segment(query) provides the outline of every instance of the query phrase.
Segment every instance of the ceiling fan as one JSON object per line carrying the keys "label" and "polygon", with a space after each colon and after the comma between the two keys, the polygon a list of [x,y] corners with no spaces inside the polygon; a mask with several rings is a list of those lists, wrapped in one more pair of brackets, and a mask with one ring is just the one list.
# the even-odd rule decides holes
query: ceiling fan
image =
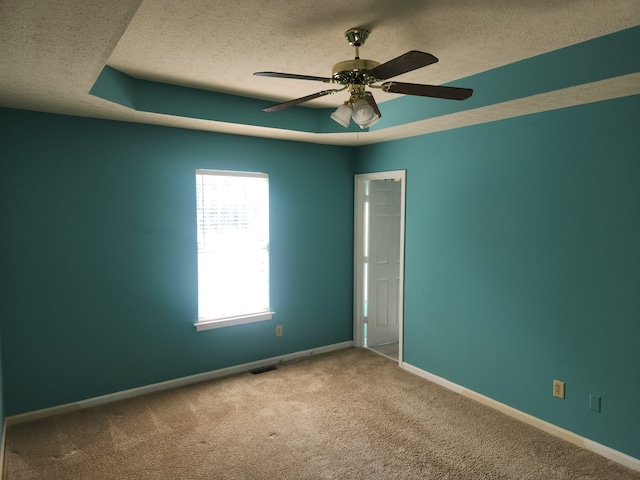
{"label": "ceiling fan", "polygon": [[339,62],[333,66],[331,77],[323,77],[275,72],[257,72],[253,75],[260,76],[304,80],[309,80],[342,85],[341,88],[329,89],[299,98],[263,108],[264,112],[274,112],[327,95],[343,91],[348,89],[350,98],[330,116],[346,128],[349,124],[351,117],[362,128],[368,128],[377,122],[382,116],[371,91],[366,91],[366,87],[381,89],[384,92],[457,100],[468,99],[474,93],[472,89],[388,81],[380,83],[387,79],[439,62],[436,57],[428,53],[417,51],[410,51],[382,64],[372,60],[360,59],[359,50],[369,35],[369,31],[362,28],[353,28],[345,31],[345,36],[351,46],[355,47],[355,59]]}

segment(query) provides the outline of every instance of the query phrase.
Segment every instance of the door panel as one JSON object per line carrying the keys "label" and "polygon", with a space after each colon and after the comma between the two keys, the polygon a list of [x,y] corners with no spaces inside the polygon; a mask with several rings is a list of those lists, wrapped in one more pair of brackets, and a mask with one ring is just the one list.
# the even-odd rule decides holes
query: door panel
{"label": "door panel", "polygon": [[376,282],[377,289],[376,293],[375,326],[378,327],[385,327],[389,326],[389,279],[378,279]]}
{"label": "door panel", "polygon": [[375,180],[370,182],[369,193],[369,247],[368,270],[369,274],[368,285],[368,303],[372,308],[368,308],[367,331],[367,345],[372,346],[395,342],[399,340],[398,297],[399,293],[400,249],[401,181]]}

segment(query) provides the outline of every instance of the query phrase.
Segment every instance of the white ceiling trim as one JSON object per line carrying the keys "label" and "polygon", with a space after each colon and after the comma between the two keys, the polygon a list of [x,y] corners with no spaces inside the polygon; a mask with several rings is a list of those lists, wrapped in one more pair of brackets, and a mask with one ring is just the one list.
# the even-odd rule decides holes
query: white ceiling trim
{"label": "white ceiling trim", "polygon": [[363,145],[433,133],[533,114],[628,96],[640,94],[640,73],[636,73],[527,97],[428,119],[399,126],[387,128],[378,132],[356,133],[357,138],[354,145]]}
{"label": "white ceiling trim", "polygon": [[[350,146],[367,145],[439,132],[554,110],[628,96],[640,94],[640,73],[635,73],[509,101],[454,113],[394,127],[374,131],[321,134],[204,120],[153,113],[139,112],[136,123],[143,123],[174,126],[181,128],[214,132],[311,143]],[[124,107],[117,107],[123,110],[126,118],[129,110]]]}

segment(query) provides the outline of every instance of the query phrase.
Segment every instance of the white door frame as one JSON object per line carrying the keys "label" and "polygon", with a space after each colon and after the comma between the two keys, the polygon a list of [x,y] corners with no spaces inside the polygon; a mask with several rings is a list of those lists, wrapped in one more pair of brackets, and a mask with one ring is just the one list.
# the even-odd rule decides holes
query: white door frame
{"label": "white door frame", "polygon": [[364,347],[364,314],[363,310],[364,288],[364,254],[363,250],[364,228],[364,220],[363,215],[365,195],[365,181],[399,179],[401,183],[400,245],[399,285],[398,296],[399,350],[398,363],[403,364],[403,335],[404,323],[403,319],[404,291],[404,260],[405,226],[406,175],[406,170],[390,171],[355,175],[354,224],[354,345],[358,347]]}

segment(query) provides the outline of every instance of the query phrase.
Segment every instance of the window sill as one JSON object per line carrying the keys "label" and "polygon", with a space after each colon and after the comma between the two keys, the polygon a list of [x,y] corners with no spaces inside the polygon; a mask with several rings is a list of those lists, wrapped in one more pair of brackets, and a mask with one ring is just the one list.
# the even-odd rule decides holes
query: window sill
{"label": "window sill", "polygon": [[264,312],[256,314],[251,314],[225,318],[221,319],[205,320],[200,321],[194,324],[196,331],[201,331],[220,328],[237,325],[252,323],[260,321],[270,320],[276,312]]}

